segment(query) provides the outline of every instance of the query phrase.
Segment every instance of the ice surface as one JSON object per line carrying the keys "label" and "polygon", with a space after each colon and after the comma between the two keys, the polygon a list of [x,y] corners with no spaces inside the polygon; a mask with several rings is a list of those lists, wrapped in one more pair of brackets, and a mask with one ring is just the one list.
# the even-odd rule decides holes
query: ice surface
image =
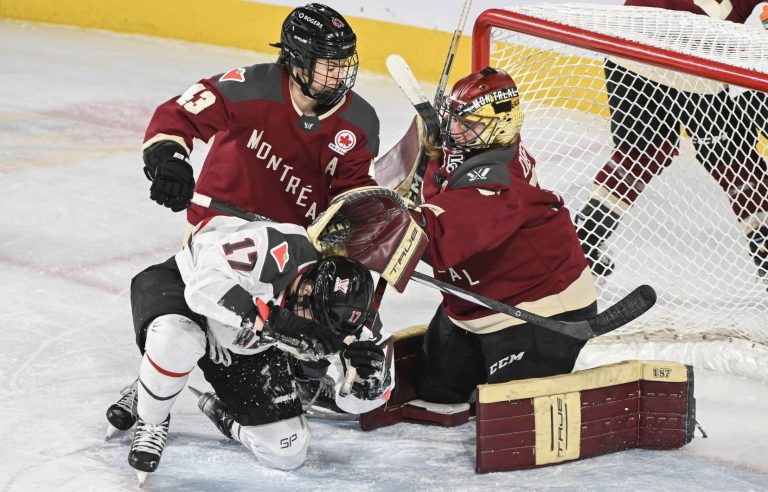
{"label": "ice surface", "polygon": [[[140,147],[146,122],[157,104],[179,93],[199,78],[274,57],[244,51],[77,29],[4,21],[0,23],[0,65],[2,69],[0,119],[0,276],[0,329],[3,347],[0,376],[0,491],[135,489],[135,475],[127,463],[129,438],[126,434],[104,443],[105,409],[135,375],[140,358],[133,342],[128,296],[129,278],[143,268],[175,253],[185,219],[149,201],[148,184],[141,171]],[[196,408],[191,394],[184,391],[174,410],[169,442],[159,470],[149,478],[144,490],[486,490],[490,489],[635,490],[768,490],[768,431],[764,425],[768,383],[699,371],[696,391],[699,419],[711,437],[672,452],[630,451],[577,463],[523,472],[474,475],[474,423],[446,429],[405,424],[364,434],[351,422],[311,421],[313,437],[306,466],[294,472],[275,471],[258,465],[243,448],[224,439]],[[410,118],[409,105],[387,77],[362,74],[357,89],[376,106],[382,121],[382,149],[386,149],[400,137]],[[383,319],[393,328],[427,322],[438,302],[438,294],[415,285],[402,296],[388,295],[383,304]],[[196,371],[191,384],[208,387]],[[199,168],[202,151],[192,159]]]}

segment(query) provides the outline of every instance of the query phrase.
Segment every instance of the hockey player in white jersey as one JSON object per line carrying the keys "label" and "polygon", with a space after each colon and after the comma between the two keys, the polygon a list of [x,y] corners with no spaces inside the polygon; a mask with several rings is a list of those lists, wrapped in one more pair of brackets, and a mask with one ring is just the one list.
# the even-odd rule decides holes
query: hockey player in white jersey
{"label": "hockey player in white jersey", "polygon": [[346,411],[359,414],[383,404],[390,392],[394,379],[382,346],[361,336],[364,324],[371,314],[373,283],[369,271],[356,261],[341,257],[320,258],[301,226],[266,222],[248,222],[238,218],[218,216],[200,223],[182,251],[163,263],[148,268],[134,278],[130,289],[136,341],[143,355],[138,379],[107,412],[108,421],[116,428],[124,431],[137,424],[128,462],[142,474],[156,470],[166,441],[171,408],[197,362],[216,393],[197,393],[201,410],[214,422],[223,434],[242,443],[263,463],[276,468],[293,469],[305,462],[309,435],[296,380],[310,383],[323,377],[327,359],[340,352],[343,338],[353,336],[355,341],[342,348],[343,367],[354,367],[358,375],[348,396],[338,395],[345,376],[344,369],[331,384],[337,406]]}

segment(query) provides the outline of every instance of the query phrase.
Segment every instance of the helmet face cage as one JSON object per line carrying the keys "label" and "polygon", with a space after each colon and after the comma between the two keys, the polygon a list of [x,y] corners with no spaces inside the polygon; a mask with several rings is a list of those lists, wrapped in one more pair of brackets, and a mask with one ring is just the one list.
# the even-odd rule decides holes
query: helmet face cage
{"label": "helmet face cage", "polygon": [[359,65],[358,55],[355,51],[351,56],[341,59],[313,58],[310,54],[300,57],[290,57],[291,65],[299,69],[292,72],[291,76],[299,85],[303,94],[318,101],[321,105],[330,106],[339,102],[349,90],[351,90],[355,83]]}
{"label": "helmet face cage", "polygon": [[299,85],[303,94],[318,101],[320,105],[329,106],[337,104],[355,84],[359,63],[356,47],[356,36],[344,18],[335,10],[320,4],[310,4],[299,8],[291,12],[283,24],[280,45],[281,51],[278,62],[290,65],[291,78]]}
{"label": "helmet face cage", "polygon": [[466,151],[487,148],[492,145],[499,121],[498,118],[471,114],[463,115],[451,109],[448,103],[439,110],[439,116],[442,122],[441,127],[441,139],[448,148]]}

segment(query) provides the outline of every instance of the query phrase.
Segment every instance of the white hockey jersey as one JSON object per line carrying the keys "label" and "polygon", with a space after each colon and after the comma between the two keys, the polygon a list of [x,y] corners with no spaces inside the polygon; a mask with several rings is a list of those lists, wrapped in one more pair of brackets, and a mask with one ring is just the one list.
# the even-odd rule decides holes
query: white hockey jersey
{"label": "white hockey jersey", "polygon": [[249,222],[235,217],[217,216],[199,223],[183,250],[175,256],[185,286],[185,299],[193,311],[206,317],[209,330],[219,345],[237,354],[245,355],[257,353],[271,346],[266,344],[249,349],[236,345],[234,341],[242,329],[254,320],[247,318],[254,313],[254,298],[258,298],[265,302],[284,303],[283,293],[300,272],[319,259],[319,255],[309,242],[305,229],[297,225],[268,222]]}
{"label": "white hockey jersey", "polygon": [[[284,305],[284,292],[299,273],[321,258],[308,240],[305,229],[298,225],[269,222],[249,222],[235,217],[215,216],[198,224],[184,248],[175,258],[185,286],[185,300],[193,311],[206,317],[208,330],[220,346],[240,355],[256,354],[274,344],[260,344],[252,348],[245,348],[234,343],[243,328],[253,321],[247,318],[254,310],[254,298]],[[360,413],[372,410],[385,402],[394,386],[394,362],[390,364],[391,384],[380,400],[362,400],[352,396],[339,397],[339,391],[346,376],[340,357],[336,355],[330,358],[332,364],[329,373],[336,381],[336,401],[339,407],[350,413]],[[373,335],[369,330],[364,330],[361,340],[371,339]]]}

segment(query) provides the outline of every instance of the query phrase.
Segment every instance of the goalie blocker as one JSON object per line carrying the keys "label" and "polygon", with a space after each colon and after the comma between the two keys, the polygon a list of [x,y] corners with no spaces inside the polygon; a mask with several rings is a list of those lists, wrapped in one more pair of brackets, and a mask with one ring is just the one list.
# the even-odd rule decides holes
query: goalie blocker
{"label": "goalie blocker", "polygon": [[[680,448],[692,440],[695,424],[694,380],[692,367],[673,362],[632,360],[562,375],[479,386],[476,407],[476,471],[480,473],[523,469],[579,460],[614,452],[635,448],[659,450]],[[397,332],[394,336],[396,387],[386,405],[359,416],[362,430],[370,430],[404,421],[452,426],[467,422],[470,408],[456,405],[426,405],[416,399],[416,362],[425,327],[415,327]]]}

